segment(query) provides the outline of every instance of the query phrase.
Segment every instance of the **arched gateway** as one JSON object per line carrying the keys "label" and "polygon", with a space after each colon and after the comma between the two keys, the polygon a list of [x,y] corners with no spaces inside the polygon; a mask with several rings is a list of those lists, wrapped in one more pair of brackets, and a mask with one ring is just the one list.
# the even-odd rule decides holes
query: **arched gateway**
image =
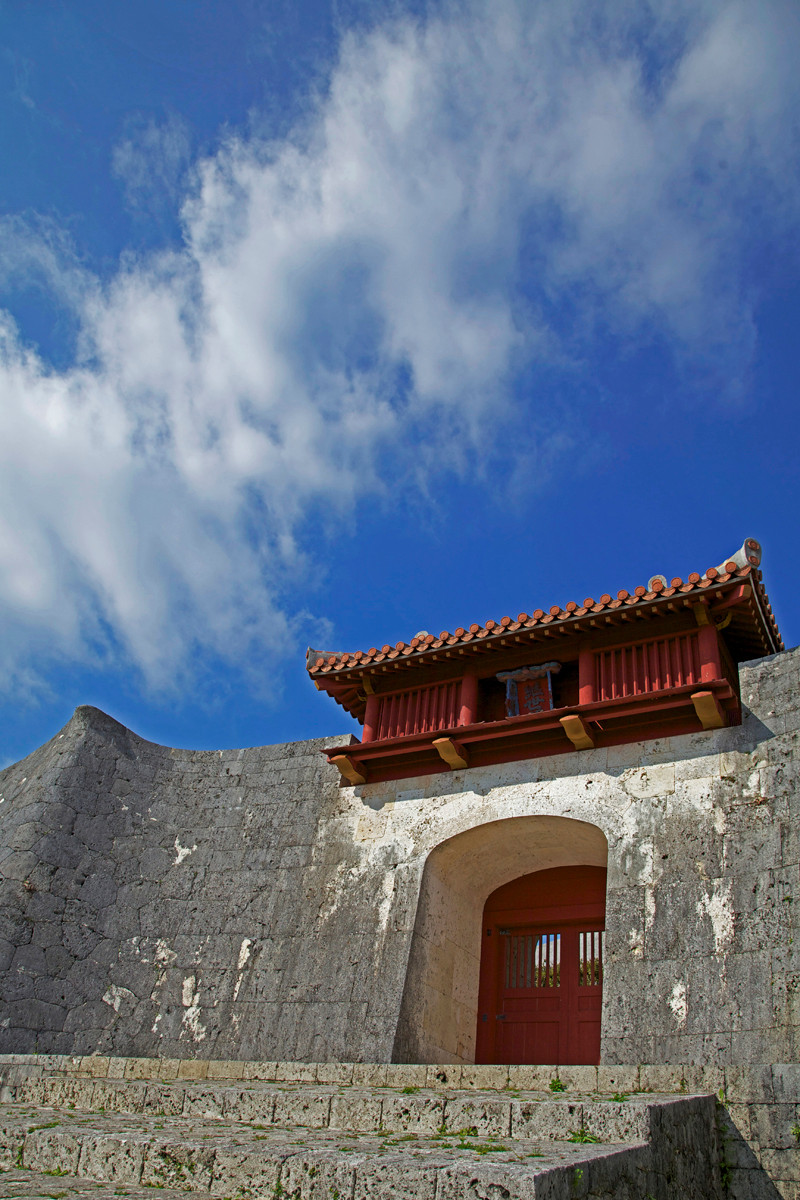
{"label": "arched gateway", "polygon": [[492,892],[484,907],[476,1048],[477,1063],[588,1064],[599,1062],[605,913],[606,869],[596,866],[572,866],[542,870],[516,879]]}
{"label": "arched gateway", "polygon": [[[600,943],[584,940],[581,951],[580,935],[599,934],[603,927],[608,840],[598,827],[576,819],[544,815],[510,817],[471,828],[444,841],[429,853],[424,869],[393,1057],[396,1062],[591,1062],[599,1058],[600,972]],[[528,1008],[525,1016],[515,1000],[540,998],[527,984],[527,957],[530,948],[531,980],[535,966],[540,990],[547,970],[560,987],[550,989],[537,1006],[540,1016],[555,999],[567,1002],[550,1020],[550,1025],[563,1025],[575,1004],[564,970],[574,961],[574,936],[578,938],[578,961],[599,978],[577,1001],[586,1027],[578,1034],[566,1033],[565,1052],[577,1040],[572,1058],[553,1052],[555,1034]],[[505,945],[513,963],[514,987],[505,985]],[[500,990],[491,994],[480,988],[482,975]],[[476,1031],[491,1023],[494,1032],[476,1039]],[[522,1032],[523,1022],[539,1023],[539,1030]],[[547,1053],[537,1058],[542,1038],[549,1038]],[[493,1028],[503,1023],[510,1032],[497,1035]],[[496,927],[488,938],[487,912]],[[594,1027],[589,1031],[586,1018],[591,1010]],[[550,955],[544,968],[539,963],[542,954]],[[526,939],[537,936],[537,951]],[[492,942],[492,951],[484,952],[486,942]]]}

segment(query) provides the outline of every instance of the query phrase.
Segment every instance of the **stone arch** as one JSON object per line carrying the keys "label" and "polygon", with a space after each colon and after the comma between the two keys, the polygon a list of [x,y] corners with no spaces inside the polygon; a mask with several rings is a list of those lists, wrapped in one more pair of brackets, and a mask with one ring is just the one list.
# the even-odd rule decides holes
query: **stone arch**
{"label": "stone arch", "polygon": [[430,851],[423,872],[410,956],[393,1052],[394,1062],[474,1062],[481,946],[481,919],[486,898],[500,886],[523,875],[548,868],[574,865],[607,866],[608,841],[598,826],[570,818],[543,815],[515,817],[483,824],[451,837]]}

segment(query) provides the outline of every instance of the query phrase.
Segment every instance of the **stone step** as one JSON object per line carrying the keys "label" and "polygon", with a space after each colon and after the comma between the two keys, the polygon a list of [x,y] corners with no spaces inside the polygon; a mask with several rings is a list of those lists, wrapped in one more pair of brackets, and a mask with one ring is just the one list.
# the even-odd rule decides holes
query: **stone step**
{"label": "stone step", "polygon": [[20,1069],[6,1072],[6,1081],[0,1084],[0,1101],[59,1109],[242,1122],[266,1126],[388,1133],[455,1134],[467,1128],[479,1137],[541,1138],[564,1141],[582,1132],[603,1142],[648,1141],[654,1112],[667,1105],[684,1102],[688,1098],[643,1093],[613,1098],[573,1094],[561,1097],[549,1092],[500,1093],[377,1088],[326,1088],[312,1084],[252,1084],[222,1085],[94,1080],[57,1075],[35,1076]]}
{"label": "stone step", "polygon": [[717,1196],[717,1180],[707,1164],[716,1161],[713,1151],[713,1102],[709,1096],[651,1103],[651,1136],[649,1142],[606,1143],[579,1140],[592,1136],[578,1131],[575,1142],[532,1137],[477,1136],[470,1132],[361,1132],[293,1125],[265,1127],[231,1119],[202,1119],[189,1115],[93,1113],[17,1104],[4,1104],[0,1118],[0,1165],[8,1172],[27,1170],[52,1179],[49,1198],[69,1190],[58,1181],[73,1179],[120,1188],[163,1188],[216,1197],[285,1197],[292,1200],[541,1200],[611,1199],[679,1196],[691,1200]]}
{"label": "stone step", "polygon": [[[9,1167],[0,1167],[0,1200],[154,1200],[153,1189],[146,1187],[116,1182],[106,1183],[59,1173],[57,1177],[47,1173]],[[187,1200],[187,1192],[182,1189],[164,1188],[157,1191],[158,1200]],[[192,1193],[191,1200],[202,1200],[202,1194]]]}
{"label": "stone step", "polygon": [[469,1064],[319,1063],[120,1057],[97,1055],[73,1056],[49,1054],[0,1054],[0,1080],[10,1067],[22,1067],[35,1074],[136,1081],[318,1083],[322,1085],[402,1088],[410,1086],[435,1090],[524,1091],[546,1091],[554,1081],[567,1092],[611,1094],[619,1092],[664,1092],[715,1093],[728,1086],[724,1069],[700,1065],[677,1064],[574,1066]]}

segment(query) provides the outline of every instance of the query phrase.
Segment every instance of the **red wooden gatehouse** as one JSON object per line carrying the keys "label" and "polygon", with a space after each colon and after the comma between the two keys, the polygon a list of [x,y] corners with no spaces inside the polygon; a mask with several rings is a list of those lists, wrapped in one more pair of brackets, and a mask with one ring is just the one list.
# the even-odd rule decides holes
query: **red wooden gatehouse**
{"label": "red wooden gatehouse", "polygon": [[[536,611],[434,635],[420,633],[408,642],[347,654],[308,653],[308,669],[315,683],[363,723],[362,740],[325,749],[346,784],[355,785],[720,728],[741,722],[737,663],[779,651],[783,646],[761,581],[759,543],[749,538],[731,560],[685,580],[653,576],[647,586]],[[606,867],[579,860],[572,865],[537,871],[510,880],[483,899],[475,1056],[477,1062],[596,1063],[600,1058],[606,886]]]}
{"label": "red wooden gatehouse", "polygon": [[759,542],[748,538],[739,553],[716,568],[670,581],[656,575],[644,586],[566,604],[434,635],[422,632],[408,641],[352,653],[308,652],[307,668],[318,689],[326,692],[363,724],[362,741],[328,747],[326,754],[348,784],[361,784],[735,725],[741,720],[737,664],[784,648],[761,580]]}

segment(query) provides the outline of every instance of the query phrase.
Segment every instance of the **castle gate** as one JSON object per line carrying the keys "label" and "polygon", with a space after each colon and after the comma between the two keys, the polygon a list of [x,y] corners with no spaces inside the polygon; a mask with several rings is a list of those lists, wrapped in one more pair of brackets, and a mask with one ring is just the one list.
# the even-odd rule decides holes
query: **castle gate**
{"label": "castle gate", "polygon": [[590,1064],[599,1062],[606,876],[606,869],[595,866],[570,866],[538,871],[514,880],[494,891],[487,900],[483,912],[480,987],[475,1061],[486,1063]]}
{"label": "castle gate", "polygon": [[[567,997],[565,1013],[576,1003],[586,1017],[587,1029],[578,1035],[581,1057],[570,1061],[597,1061],[600,1000],[600,940],[580,942],[580,935],[599,935],[603,927],[608,842],[599,827],[576,819],[549,815],[507,817],[478,825],[446,839],[429,852],[423,874],[399,1020],[394,1043],[393,1061],[431,1063],[492,1061],[477,1054],[500,1054],[504,1062],[533,1061],[522,1046],[502,1040],[530,1036],[512,1028],[512,996],[504,998],[505,1009],[479,1007],[484,942],[500,945],[506,937],[559,937],[558,942],[542,942],[542,948],[558,945],[557,973],[583,954],[584,970],[597,971],[598,980],[575,999],[566,986],[558,998]],[[486,936],[485,909],[498,896],[503,904],[510,898],[512,915],[495,923],[515,933]],[[476,1029],[490,1023],[509,1027],[498,1047],[494,1032],[488,1049],[476,1043]],[[527,982],[527,967],[519,967],[521,953],[528,953],[528,941],[508,951],[516,954],[515,979]],[[493,967],[484,968],[500,986],[504,969],[495,958]],[[574,908],[576,886],[584,889],[579,898],[583,908]],[[536,957],[531,941],[531,972]],[[569,1061],[559,1055],[545,1061]],[[505,1021],[494,1019],[505,1011]],[[523,987],[513,999],[522,999]]]}

